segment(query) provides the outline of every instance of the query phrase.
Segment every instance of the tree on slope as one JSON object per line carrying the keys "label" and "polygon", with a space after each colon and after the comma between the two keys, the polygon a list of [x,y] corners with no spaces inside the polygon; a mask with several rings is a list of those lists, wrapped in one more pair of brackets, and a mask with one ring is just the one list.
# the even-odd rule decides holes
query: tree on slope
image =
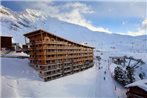
{"label": "tree on slope", "polygon": [[129,83],[129,78],[128,80],[127,72],[122,69],[123,68],[117,67],[116,67],[114,71],[114,78],[123,85],[125,85]]}

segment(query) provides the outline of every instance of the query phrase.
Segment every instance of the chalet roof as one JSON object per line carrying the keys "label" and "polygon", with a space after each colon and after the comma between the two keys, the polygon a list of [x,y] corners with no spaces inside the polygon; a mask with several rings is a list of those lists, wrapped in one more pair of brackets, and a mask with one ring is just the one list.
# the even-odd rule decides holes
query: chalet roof
{"label": "chalet roof", "polygon": [[12,36],[5,36],[1,35],[0,37],[2,38],[3,37],[12,38]]}
{"label": "chalet roof", "polygon": [[59,38],[67,41],[73,43],[86,47],[93,48],[94,50],[94,47],[89,46],[77,43],[66,39],[53,34],[53,33],[48,32],[41,29],[37,29],[39,30],[36,30],[25,34],[23,35],[27,37],[37,32],[41,31],[45,33],[47,33],[51,35]]}
{"label": "chalet roof", "polygon": [[136,86],[143,89],[143,90],[147,91],[147,79],[143,79],[145,80],[140,80],[133,83],[129,84],[126,86],[124,86],[128,88],[131,87],[135,87]]}

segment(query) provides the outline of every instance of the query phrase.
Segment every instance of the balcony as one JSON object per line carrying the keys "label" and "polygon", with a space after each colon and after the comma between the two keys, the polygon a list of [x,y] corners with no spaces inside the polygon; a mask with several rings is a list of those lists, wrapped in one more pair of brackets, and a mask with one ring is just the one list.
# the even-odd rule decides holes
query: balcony
{"label": "balcony", "polygon": [[68,73],[72,72],[72,70],[64,70],[64,73]]}
{"label": "balcony", "polygon": [[56,71],[57,71],[61,69],[62,68],[58,67],[56,68],[52,68],[48,69],[48,68],[45,70],[38,70],[43,73],[49,72]]}
{"label": "balcony", "polygon": [[39,73],[39,76],[43,78],[54,77],[52,76],[62,75],[62,73],[60,72],[59,72],[52,74],[48,75],[44,75]]}

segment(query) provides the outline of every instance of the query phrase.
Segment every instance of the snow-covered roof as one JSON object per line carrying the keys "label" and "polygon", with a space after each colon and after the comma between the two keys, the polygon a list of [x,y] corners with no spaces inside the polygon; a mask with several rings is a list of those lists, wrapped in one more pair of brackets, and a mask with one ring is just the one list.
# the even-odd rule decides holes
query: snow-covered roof
{"label": "snow-covered roof", "polygon": [[4,56],[9,57],[29,57],[29,55],[27,55],[27,54],[23,52],[19,53],[13,52],[11,52],[7,54]]}
{"label": "snow-covered roof", "polygon": [[12,36],[10,35],[0,35],[0,37],[8,37],[12,38]]}
{"label": "snow-covered roof", "polygon": [[146,92],[147,90],[147,79],[143,79],[145,80],[140,80],[133,83],[129,84],[126,86],[124,87],[128,87],[126,88],[131,87],[132,87],[136,86],[145,90]]}

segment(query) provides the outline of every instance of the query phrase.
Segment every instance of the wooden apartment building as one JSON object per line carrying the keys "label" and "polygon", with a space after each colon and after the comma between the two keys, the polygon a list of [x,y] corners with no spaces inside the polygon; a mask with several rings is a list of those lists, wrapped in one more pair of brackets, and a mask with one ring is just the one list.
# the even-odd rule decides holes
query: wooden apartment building
{"label": "wooden apartment building", "polygon": [[30,61],[30,65],[34,67],[39,73],[40,77],[41,77],[45,80],[44,81],[52,80],[61,77],[78,72],[82,71],[91,67],[94,65],[93,60],[93,47],[91,47],[84,45],[79,44],[68,40],[50,33],[43,30],[38,30],[25,34],[24,35],[26,39],[26,36],[29,40],[30,48],[29,46]]}

